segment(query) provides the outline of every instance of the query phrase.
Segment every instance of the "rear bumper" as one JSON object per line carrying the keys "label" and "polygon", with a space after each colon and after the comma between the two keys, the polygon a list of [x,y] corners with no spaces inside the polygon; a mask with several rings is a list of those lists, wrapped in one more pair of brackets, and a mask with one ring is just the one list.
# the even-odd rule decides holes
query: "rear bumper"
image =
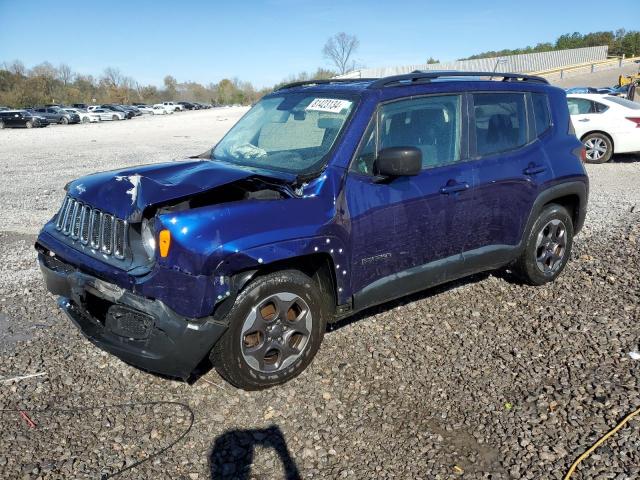
{"label": "rear bumper", "polygon": [[193,321],[177,314],[160,301],[146,298],[82,272],[57,258],[39,253],[39,263],[48,290],[59,297],[59,306],[90,341],[97,346],[142,369],[173,377],[187,379],[226,330],[226,325],[207,318],[200,321]]}

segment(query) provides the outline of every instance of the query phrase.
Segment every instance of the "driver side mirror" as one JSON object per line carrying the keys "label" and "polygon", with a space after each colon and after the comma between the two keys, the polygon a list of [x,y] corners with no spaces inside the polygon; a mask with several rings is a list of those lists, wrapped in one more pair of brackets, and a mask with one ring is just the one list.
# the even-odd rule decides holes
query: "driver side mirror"
{"label": "driver side mirror", "polygon": [[415,147],[391,147],[380,150],[374,164],[374,172],[378,175],[387,177],[410,176],[418,175],[422,169],[422,153],[420,149]]}

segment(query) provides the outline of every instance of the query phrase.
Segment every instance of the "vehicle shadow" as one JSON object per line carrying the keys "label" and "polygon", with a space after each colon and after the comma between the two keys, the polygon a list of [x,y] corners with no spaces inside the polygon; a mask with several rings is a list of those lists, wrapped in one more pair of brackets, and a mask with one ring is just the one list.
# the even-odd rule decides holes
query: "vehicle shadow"
{"label": "vehicle shadow", "polygon": [[640,162],[640,153],[628,153],[626,154],[614,154],[610,162],[611,163],[631,163]]}
{"label": "vehicle shadow", "polygon": [[264,429],[234,430],[227,431],[216,438],[209,457],[209,466],[212,480],[219,480],[231,478],[241,480],[252,478],[251,468],[253,461],[256,447],[260,447],[274,450],[283,466],[285,480],[300,480],[301,476],[295,463],[289,452],[283,433],[277,425],[272,425]]}

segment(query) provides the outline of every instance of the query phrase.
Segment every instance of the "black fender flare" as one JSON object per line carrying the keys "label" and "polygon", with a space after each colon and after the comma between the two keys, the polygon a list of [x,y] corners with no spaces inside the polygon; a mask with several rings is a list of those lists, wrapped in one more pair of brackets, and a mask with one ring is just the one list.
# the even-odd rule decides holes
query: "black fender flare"
{"label": "black fender flare", "polygon": [[529,214],[525,229],[523,230],[519,246],[519,250],[524,247],[524,243],[534,223],[537,219],[545,206],[553,201],[567,196],[574,195],[578,197],[579,201],[576,213],[576,221],[574,225],[574,233],[577,234],[583,227],[586,215],[588,199],[588,183],[584,181],[572,181],[549,187],[541,192],[536,199]]}

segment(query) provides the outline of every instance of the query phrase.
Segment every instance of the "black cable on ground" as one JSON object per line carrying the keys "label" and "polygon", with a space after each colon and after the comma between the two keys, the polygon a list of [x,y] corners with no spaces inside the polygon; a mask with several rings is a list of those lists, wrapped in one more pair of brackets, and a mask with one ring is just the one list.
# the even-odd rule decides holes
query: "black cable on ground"
{"label": "black cable on ground", "polygon": [[56,413],[75,413],[84,412],[92,410],[104,410],[118,408],[130,408],[142,406],[172,405],[176,405],[185,409],[189,412],[190,418],[189,425],[181,435],[166,446],[159,450],[132,464],[113,473],[101,475],[101,480],[105,480],[116,477],[149,461],[161,455],[179,443],[191,430],[194,424],[195,419],[195,415],[191,407],[185,403],[174,401],[153,401],[149,402],[135,402],[100,406],[78,407],[63,409],[54,408],[40,409],[13,408],[5,409],[0,409],[0,413],[11,412],[15,413],[26,412],[41,414]]}

